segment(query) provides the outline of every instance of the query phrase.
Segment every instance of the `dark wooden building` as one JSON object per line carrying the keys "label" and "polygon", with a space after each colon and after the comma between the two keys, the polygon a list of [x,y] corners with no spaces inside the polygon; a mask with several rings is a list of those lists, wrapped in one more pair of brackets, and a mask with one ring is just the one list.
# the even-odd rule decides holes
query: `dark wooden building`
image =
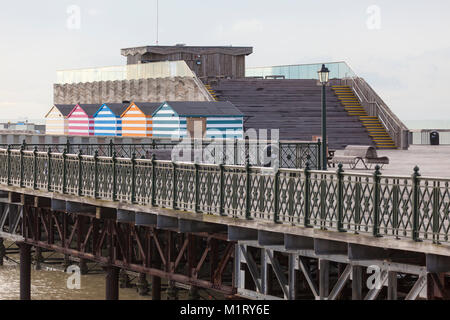
{"label": "dark wooden building", "polygon": [[175,61],[184,60],[192,70],[196,73],[199,78],[231,78],[233,79],[245,77],[245,62],[246,56],[253,53],[253,47],[202,47],[178,45],[176,46],[150,46],[122,49],[121,54],[127,58],[127,64],[134,64],[167,61]]}

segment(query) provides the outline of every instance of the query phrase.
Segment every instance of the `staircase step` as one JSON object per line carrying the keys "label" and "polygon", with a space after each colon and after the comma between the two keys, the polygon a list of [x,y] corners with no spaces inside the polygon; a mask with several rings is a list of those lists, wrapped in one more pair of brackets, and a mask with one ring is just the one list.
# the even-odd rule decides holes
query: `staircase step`
{"label": "staircase step", "polygon": [[377,137],[390,137],[390,135],[386,132],[382,133],[371,133],[370,136]]}
{"label": "staircase step", "polygon": [[374,141],[383,142],[393,142],[392,138],[388,137],[374,137],[373,139]]}

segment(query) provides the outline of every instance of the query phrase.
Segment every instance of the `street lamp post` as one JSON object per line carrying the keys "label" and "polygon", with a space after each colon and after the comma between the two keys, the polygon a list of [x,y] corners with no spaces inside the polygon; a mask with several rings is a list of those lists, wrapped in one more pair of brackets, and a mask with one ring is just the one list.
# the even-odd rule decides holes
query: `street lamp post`
{"label": "street lamp post", "polygon": [[327,69],[324,63],[321,70],[317,72],[319,76],[319,81],[322,86],[322,170],[328,170],[328,157],[327,146],[328,148],[327,141],[327,121],[326,98],[326,87],[329,81],[329,74],[330,72],[328,68]]}

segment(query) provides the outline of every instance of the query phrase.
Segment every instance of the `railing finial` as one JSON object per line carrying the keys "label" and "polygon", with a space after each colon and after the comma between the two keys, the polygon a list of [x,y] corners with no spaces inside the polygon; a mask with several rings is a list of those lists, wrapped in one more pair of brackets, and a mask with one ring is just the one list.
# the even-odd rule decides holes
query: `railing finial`
{"label": "railing finial", "polygon": [[380,174],[381,176],[381,167],[378,165],[376,165],[375,170],[375,174],[379,176]]}
{"label": "railing finial", "polygon": [[421,176],[420,171],[420,170],[419,166],[415,166],[414,171],[414,176],[418,177]]}

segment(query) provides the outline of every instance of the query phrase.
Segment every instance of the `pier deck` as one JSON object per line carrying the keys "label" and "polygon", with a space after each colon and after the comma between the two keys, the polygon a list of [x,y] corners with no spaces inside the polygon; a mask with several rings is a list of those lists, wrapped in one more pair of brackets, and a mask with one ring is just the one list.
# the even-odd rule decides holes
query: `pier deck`
{"label": "pier deck", "polygon": [[[390,158],[390,164],[384,167],[382,171],[383,174],[402,175],[411,175],[413,167],[420,166],[421,174],[425,176],[440,177],[450,178],[450,145],[432,146],[423,146],[413,145],[407,150],[378,150],[378,156],[386,156]],[[354,170],[357,172],[364,172],[368,170]]]}

